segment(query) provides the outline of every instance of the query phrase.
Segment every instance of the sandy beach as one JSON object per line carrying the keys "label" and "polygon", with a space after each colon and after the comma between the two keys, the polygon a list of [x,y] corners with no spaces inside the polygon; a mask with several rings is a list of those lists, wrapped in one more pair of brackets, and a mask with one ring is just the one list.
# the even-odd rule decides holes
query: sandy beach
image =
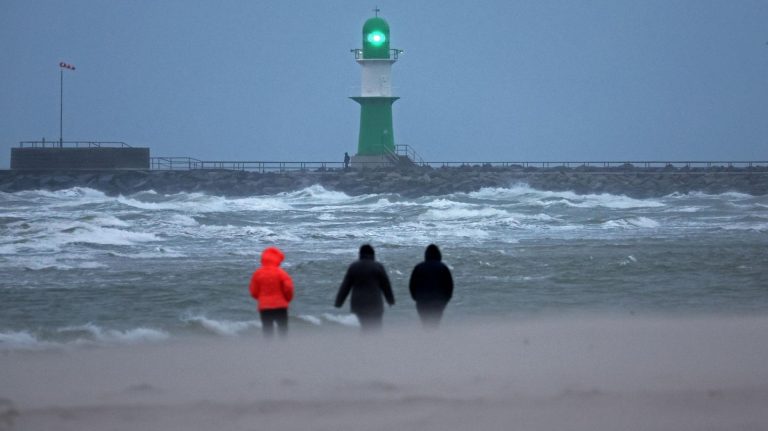
{"label": "sandy beach", "polygon": [[351,328],[293,331],[287,340],[267,342],[257,335],[223,339],[185,339],[162,343],[105,347],[85,347],[36,351],[3,351],[0,355],[0,430],[298,430],[510,430],[768,430],[768,317],[650,318],[569,317],[453,324],[428,333],[414,326],[388,326],[380,336],[362,336]]}

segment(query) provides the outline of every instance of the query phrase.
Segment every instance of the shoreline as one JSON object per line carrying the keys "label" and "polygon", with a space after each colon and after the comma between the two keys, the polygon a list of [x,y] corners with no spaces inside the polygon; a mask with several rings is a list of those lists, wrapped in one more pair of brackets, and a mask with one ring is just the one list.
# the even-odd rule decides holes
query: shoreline
{"label": "shoreline", "polygon": [[518,321],[489,320],[457,325],[445,325],[435,332],[390,325],[378,336],[361,336],[355,331],[336,331],[267,342],[259,336],[213,340],[192,339],[169,343],[77,349],[68,351],[0,353],[0,430],[127,430],[148,429],[181,430],[324,429],[345,430],[374,429],[435,430],[567,429],[572,430],[701,430],[761,429],[768,426],[768,370],[763,366],[768,353],[768,317],[719,317],[613,318],[586,315]]}
{"label": "shoreline", "polygon": [[713,194],[736,192],[758,196],[768,194],[768,170],[761,168],[604,168],[587,167],[567,168],[533,168],[466,166],[465,167],[312,171],[260,172],[222,170],[195,170],[173,171],[150,170],[66,171],[0,171],[0,191],[9,193],[28,190],[61,190],[76,187],[92,188],[110,195],[127,195],[150,190],[164,194],[195,192],[228,196],[266,195],[300,190],[317,184],[329,190],[354,195],[391,193],[411,198],[415,197],[474,192],[484,188],[507,188],[521,183],[535,189],[549,191],[569,191],[578,194],[611,194],[639,198],[661,197],[675,193],[684,194],[698,192]]}

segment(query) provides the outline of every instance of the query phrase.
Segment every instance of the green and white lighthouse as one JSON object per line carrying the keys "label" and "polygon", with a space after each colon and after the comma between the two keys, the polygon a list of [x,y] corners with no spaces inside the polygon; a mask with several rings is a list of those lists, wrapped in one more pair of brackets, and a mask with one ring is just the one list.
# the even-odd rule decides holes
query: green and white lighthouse
{"label": "green and white lighthouse", "polygon": [[356,167],[372,166],[389,164],[396,159],[392,115],[392,105],[399,98],[392,95],[391,70],[402,50],[390,48],[390,28],[388,22],[378,16],[378,9],[375,9],[376,16],[369,19],[363,24],[362,41],[363,49],[353,49],[356,61],[362,68],[361,95],[351,98],[361,106],[359,138],[357,154],[352,158],[352,165]]}

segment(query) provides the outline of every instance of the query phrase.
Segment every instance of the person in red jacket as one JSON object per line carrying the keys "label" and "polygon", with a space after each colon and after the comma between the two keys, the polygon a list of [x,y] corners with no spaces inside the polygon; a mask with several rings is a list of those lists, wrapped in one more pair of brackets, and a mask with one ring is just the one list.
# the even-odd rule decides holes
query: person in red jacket
{"label": "person in red jacket", "polygon": [[286,336],[288,327],[288,306],[294,295],[293,281],[286,271],[279,267],[280,263],[284,260],[284,255],[277,247],[268,247],[261,253],[261,266],[253,273],[249,287],[251,296],[257,301],[262,325],[263,334],[267,337],[272,337],[274,330],[273,325],[277,325],[279,335]]}

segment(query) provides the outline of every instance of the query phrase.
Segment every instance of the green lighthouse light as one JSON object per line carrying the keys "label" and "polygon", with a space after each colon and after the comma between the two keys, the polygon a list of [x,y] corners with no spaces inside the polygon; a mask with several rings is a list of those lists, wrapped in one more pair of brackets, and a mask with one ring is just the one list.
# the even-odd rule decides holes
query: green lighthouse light
{"label": "green lighthouse light", "polygon": [[383,44],[386,40],[386,35],[383,33],[379,31],[375,31],[370,33],[369,33],[367,37],[368,42],[375,46],[379,46]]}

